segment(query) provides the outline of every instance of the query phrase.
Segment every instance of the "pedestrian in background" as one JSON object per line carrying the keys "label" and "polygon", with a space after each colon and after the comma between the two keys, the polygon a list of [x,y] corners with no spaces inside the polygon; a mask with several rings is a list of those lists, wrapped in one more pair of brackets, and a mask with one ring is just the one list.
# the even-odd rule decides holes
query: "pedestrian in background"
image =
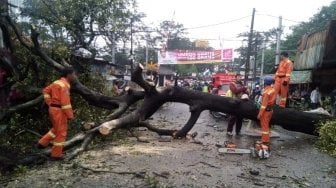
{"label": "pedestrian in background", "polygon": [[316,87],[311,93],[310,97],[311,103],[311,108],[313,109],[317,109],[315,108],[321,107],[322,103],[321,94],[319,90],[319,87]]}

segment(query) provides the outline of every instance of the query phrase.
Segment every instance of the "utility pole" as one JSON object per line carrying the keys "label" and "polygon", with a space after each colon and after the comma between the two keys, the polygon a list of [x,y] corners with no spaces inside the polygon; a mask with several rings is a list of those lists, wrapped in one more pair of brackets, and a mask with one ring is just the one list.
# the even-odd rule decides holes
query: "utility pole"
{"label": "utility pole", "polygon": [[263,77],[264,66],[265,56],[265,51],[266,45],[265,41],[263,41],[262,48],[261,64],[260,79],[260,83],[262,83]]}
{"label": "utility pole", "polygon": [[257,61],[258,45],[259,41],[257,40],[259,40],[258,35],[259,37],[259,33],[257,31],[256,36],[254,48],[254,54],[253,69],[253,81],[256,81],[256,77],[257,65]]}
{"label": "utility pole", "polygon": [[145,62],[148,63],[148,37],[146,37],[146,43],[145,56]]}
{"label": "utility pole", "polygon": [[245,84],[246,84],[248,80],[250,69],[250,59],[252,48],[253,29],[254,27],[255,10],[255,9],[256,8],[253,8],[252,15],[250,30],[249,36],[248,47],[246,60],[245,67],[245,80],[244,78]]}
{"label": "utility pole", "polygon": [[131,72],[133,72],[133,62],[134,64],[133,59],[133,15],[131,18],[131,23],[130,28],[131,26],[130,30],[131,28],[131,40],[130,38],[131,42],[130,57],[130,62],[131,60],[130,64],[131,68]]}
{"label": "utility pole", "polygon": [[279,17],[279,22],[277,34],[276,47],[276,54],[275,65],[279,64],[280,48],[281,39],[282,29],[282,16]]}
{"label": "utility pole", "polygon": [[111,48],[112,52],[111,50],[112,61],[112,64],[115,64],[115,52],[116,48],[115,45],[116,47],[115,38],[115,32],[113,28],[111,39],[112,37],[111,46],[112,50]]}
{"label": "utility pole", "polygon": [[113,6],[113,17],[112,22],[113,20],[112,27],[114,27],[110,30],[112,30],[111,37],[111,50],[112,64],[116,65],[115,64],[115,60],[116,48],[116,41],[115,43],[116,39],[115,33],[116,31],[116,21],[114,13],[116,9],[116,5],[114,3]]}

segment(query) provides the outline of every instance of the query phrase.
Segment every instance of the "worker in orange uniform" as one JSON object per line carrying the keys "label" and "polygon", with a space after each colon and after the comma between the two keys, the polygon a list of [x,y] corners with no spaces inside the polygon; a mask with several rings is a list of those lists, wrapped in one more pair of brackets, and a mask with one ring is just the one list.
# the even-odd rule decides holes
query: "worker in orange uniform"
{"label": "worker in orange uniform", "polygon": [[262,101],[260,109],[257,117],[260,121],[261,126],[262,130],[261,143],[258,143],[258,145],[256,149],[262,151],[259,157],[264,158],[268,158],[269,156],[269,149],[270,135],[270,131],[269,124],[272,117],[272,113],[273,113],[272,107],[274,104],[276,95],[275,90],[272,86],[273,82],[274,84],[274,80],[272,77],[268,76],[264,78],[264,90],[262,94]]}
{"label": "worker in orange uniform", "polygon": [[68,120],[72,120],[74,118],[71,104],[70,99],[70,84],[75,78],[74,70],[70,68],[66,68],[62,73],[60,79],[55,81],[47,87],[43,89],[43,94],[45,102],[49,108],[49,114],[52,125],[52,127],[47,134],[44,135],[39,141],[37,147],[41,149],[47,147],[51,141],[53,145],[50,157],[56,160],[62,159],[62,153],[67,133],[67,124]]}
{"label": "worker in orange uniform", "polygon": [[275,81],[275,83],[274,87],[276,95],[280,94],[280,99],[279,106],[285,108],[287,99],[287,96],[289,88],[290,77],[292,72],[293,62],[287,57],[289,57],[287,52],[282,52],[280,55],[281,61],[278,67],[274,77]]}

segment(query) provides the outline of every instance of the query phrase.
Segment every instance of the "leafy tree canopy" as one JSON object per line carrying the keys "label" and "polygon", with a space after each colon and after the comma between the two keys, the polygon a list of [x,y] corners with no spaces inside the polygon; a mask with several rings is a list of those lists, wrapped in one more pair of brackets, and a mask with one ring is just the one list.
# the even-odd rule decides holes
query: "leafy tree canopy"
{"label": "leafy tree canopy", "polygon": [[312,33],[318,31],[324,30],[327,26],[330,21],[336,19],[336,1],[334,1],[328,6],[323,6],[319,11],[319,12],[312,16],[307,22],[303,22],[297,25],[292,27],[292,33],[286,37],[282,44],[282,49],[290,50],[294,50],[297,49],[297,43],[304,34],[308,33]]}

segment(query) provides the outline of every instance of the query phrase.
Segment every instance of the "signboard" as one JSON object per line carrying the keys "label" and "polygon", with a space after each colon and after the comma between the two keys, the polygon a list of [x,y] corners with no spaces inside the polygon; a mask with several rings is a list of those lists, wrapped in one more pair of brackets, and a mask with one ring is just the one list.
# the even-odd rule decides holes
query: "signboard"
{"label": "signboard", "polygon": [[165,51],[161,49],[158,53],[158,63],[161,64],[206,64],[213,63],[228,62],[232,61],[233,55],[233,49],[223,49],[219,50],[203,51],[183,50],[169,51]]}
{"label": "signboard", "polygon": [[308,71],[293,71],[291,75],[290,84],[296,84],[311,83],[312,81],[312,75],[310,70],[306,70]]}
{"label": "signboard", "polygon": [[[290,84],[297,84],[312,83],[312,72],[309,70],[305,70],[307,71],[292,71],[290,80]],[[271,74],[269,75],[264,75],[264,79],[266,76],[270,76],[272,77],[275,75]]]}

